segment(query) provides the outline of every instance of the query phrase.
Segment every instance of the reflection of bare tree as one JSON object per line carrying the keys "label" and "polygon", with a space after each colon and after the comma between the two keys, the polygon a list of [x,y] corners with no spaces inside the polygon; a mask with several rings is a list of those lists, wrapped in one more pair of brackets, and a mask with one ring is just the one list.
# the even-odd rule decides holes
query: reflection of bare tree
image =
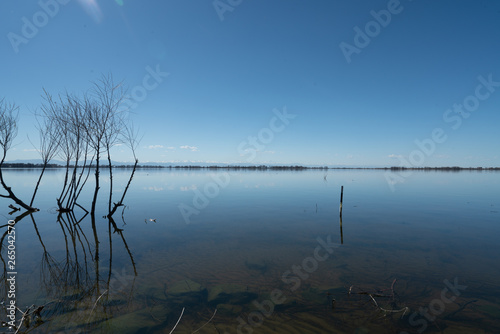
{"label": "reflection of bare tree", "polygon": [[[123,234],[123,229],[118,228],[115,222],[112,218],[109,218],[110,226],[112,226],[114,230],[113,234],[114,233],[118,233],[122,240],[125,248],[130,258],[133,268],[135,276],[137,276],[136,266],[134,261],[133,256],[130,250]],[[111,227],[110,229],[110,241],[111,239]],[[111,241],[110,243],[110,255],[111,253]]]}
{"label": "reflection of bare tree", "polygon": [[[78,219],[73,212],[58,213],[57,222],[61,229],[64,241],[63,246],[64,252],[63,259],[57,259],[50,254],[51,245],[44,241],[43,236],[37,225],[35,217],[31,212],[26,212],[14,219],[15,223],[29,215],[42,249],[42,256],[40,268],[40,294],[42,301],[40,306],[33,305],[24,311],[18,310],[18,333],[26,333],[43,324],[46,331],[57,331],[79,333],[88,332],[110,318],[116,307],[113,302],[123,294],[132,294],[134,280],[137,275],[134,259],[126,241],[123,230],[118,228],[115,222],[111,218],[108,225],[109,255],[109,268],[101,268],[99,258],[99,249],[100,239],[94,215],[85,214]],[[115,234],[118,234],[130,259],[134,274],[126,275],[127,281],[117,280],[113,277],[116,271],[112,266],[113,253]],[[4,253],[0,251],[0,259],[3,264],[2,286],[0,288],[0,300],[6,295],[7,290],[6,264],[3,257]],[[93,240],[89,240],[84,229],[85,225],[90,226],[93,234]],[[0,244],[4,250],[4,241],[7,230],[0,239]],[[106,279],[102,279],[102,270],[107,272]]]}
{"label": "reflection of bare tree", "polygon": [[[3,284],[0,285],[0,295],[2,300],[2,304],[0,308],[1,324],[2,327],[11,327],[8,323],[3,320],[8,319],[7,316],[8,312],[7,307],[4,303],[5,300],[7,300],[9,289],[9,283],[7,275],[8,271],[7,268],[7,264],[4,258],[4,249],[8,249],[6,245],[4,245],[6,237],[9,235],[9,231],[15,230],[16,224],[24,218],[32,213],[32,211],[27,211],[13,219],[9,220],[9,223],[4,225],[0,226],[0,228],[7,228],[0,239],[0,261],[2,262],[2,266],[3,272],[0,279]],[[17,308],[14,312],[17,314],[19,311],[22,315],[22,311]],[[16,331],[18,329],[15,327]]]}
{"label": "reflection of bare tree", "polygon": [[[61,293],[61,288],[65,295],[71,290],[81,291],[86,289],[86,285],[90,280],[89,272],[87,262],[87,252],[91,251],[90,245],[79,224],[84,219],[86,215],[77,220],[73,212],[67,212],[69,213],[59,214],[57,220],[63,232],[66,252],[66,256],[63,262],[59,262],[55,261],[48,251],[44,244],[39,232],[33,215],[31,215],[33,225],[43,249],[43,253],[41,267],[41,281],[47,294],[51,294],[53,289],[57,289],[57,293]],[[80,252],[83,256],[83,262],[79,257]]]}
{"label": "reflection of bare tree", "polygon": [[339,219],[340,223],[340,236],[341,244],[343,244],[343,227],[342,220],[342,216],[341,214]]}

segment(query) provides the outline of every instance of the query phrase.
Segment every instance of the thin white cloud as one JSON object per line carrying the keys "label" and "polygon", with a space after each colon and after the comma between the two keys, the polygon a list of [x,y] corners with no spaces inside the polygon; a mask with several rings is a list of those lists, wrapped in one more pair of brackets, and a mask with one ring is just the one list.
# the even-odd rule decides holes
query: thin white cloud
{"label": "thin white cloud", "polygon": [[387,156],[390,158],[400,158],[403,156],[401,155],[391,154]]}
{"label": "thin white cloud", "polygon": [[242,151],[244,152],[240,154],[240,156],[244,156],[247,155],[248,152],[250,152],[254,153],[259,152],[259,151],[255,149],[248,148]]}
{"label": "thin white cloud", "polygon": [[198,151],[198,148],[194,146],[184,145],[179,147],[182,149],[186,149],[191,151],[194,152]]}
{"label": "thin white cloud", "polygon": [[152,145],[148,146],[148,149],[160,149],[164,147],[163,145]]}

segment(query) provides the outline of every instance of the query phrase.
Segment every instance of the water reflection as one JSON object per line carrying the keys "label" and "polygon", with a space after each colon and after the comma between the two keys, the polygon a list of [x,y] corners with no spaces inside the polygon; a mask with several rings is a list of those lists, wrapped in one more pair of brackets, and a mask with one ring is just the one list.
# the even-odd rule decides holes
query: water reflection
{"label": "water reflection", "polygon": [[[357,332],[387,333],[416,332],[422,328],[411,324],[408,318],[417,311],[414,321],[425,319],[417,312],[421,308],[427,308],[446,286],[444,280],[468,286],[460,296],[447,292],[447,298],[456,297],[434,321],[427,323],[429,330],[446,329],[467,331],[477,325],[476,319],[483,319],[480,327],[494,333],[498,302],[498,226],[498,178],[492,173],[416,173],[395,193],[390,192],[381,172],[323,172],[257,172],[239,171],[231,173],[231,181],[189,225],[184,223],[178,209],[179,202],[191,203],[196,189],[201,189],[220,172],[139,170],[132,185],[127,207],[116,214],[116,221],[76,211],[58,214],[42,211],[34,213],[15,212],[15,228],[20,230],[19,253],[22,258],[18,278],[20,308],[29,314],[30,324],[23,324],[22,331],[50,333],[169,333],[183,315],[174,333],[191,333],[204,326],[199,332],[235,333],[242,320],[247,324],[239,329],[282,333]],[[0,298],[8,302],[6,225],[1,227],[3,277]],[[318,238],[338,245],[325,261],[313,261]],[[45,186],[38,207],[49,207],[60,191]],[[260,326],[250,325],[260,321],[257,304],[271,306],[264,301],[274,301],[269,317],[259,310],[263,320]],[[345,186],[343,214],[339,215],[339,188]],[[0,308],[0,319],[6,319],[5,309]],[[276,289],[284,293],[278,298],[272,294]],[[106,213],[106,200],[98,210]],[[327,253],[323,250],[318,254],[322,259]],[[123,185],[129,179],[124,172]],[[293,290],[298,278],[301,284]],[[17,322],[23,315],[17,312]]]}
{"label": "water reflection", "polygon": [[342,215],[341,213],[339,217],[340,229],[340,236],[341,244],[343,244],[343,230],[342,219]]}
{"label": "water reflection", "polygon": [[[123,228],[119,228],[112,218],[108,219],[107,235],[101,236],[97,228],[95,216],[84,213],[81,217],[77,217],[74,212],[59,212],[56,221],[63,235],[64,251],[65,255],[62,260],[52,256],[39,230],[35,213],[27,211],[16,217],[9,224],[14,228],[23,220],[30,220],[42,249],[42,254],[40,264],[39,287],[36,294],[45,301],[42,305],[34,304],[24,309],[18,305],[14,330],[17,333],[26,333],[43,324],[46,331],[79,333],[90,332],[104,322],[112,318],[117,308],[126,306],[131,302],[130,298],[133,294],[135,278],[138,274],[132,253],[126,241]],[[123,247],[127,252],[133,271],[129,273],[113,269],[113,249],[117,247]],[[9,288],[8,266],[2,252],[0,256],[3,265],[2,288],[0,295],[7,299]],[[107,238],[108,248],[106,254],[108,258],[102,259],[100,253],[101,237]],[[92,235],[89,235],[80,227],[87,217],[91,224]],[[1,247],[6,248],[6,238],[8,234],[7,228],[0,240]],[[7,310],[3,309],[2,319],[7,319]],[[120,244],[114,245],[113,239],[118,239]],[[107,263],[106,267],[101,267],[101,263]]]}

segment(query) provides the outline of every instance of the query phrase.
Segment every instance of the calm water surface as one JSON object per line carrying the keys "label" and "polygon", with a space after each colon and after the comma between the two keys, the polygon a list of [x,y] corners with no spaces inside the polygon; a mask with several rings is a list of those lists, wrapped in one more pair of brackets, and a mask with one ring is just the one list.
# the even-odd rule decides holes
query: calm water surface
{"label": "calm water surface", "polygon": [[[78,208],[73,214],[58,215],[54,204],[63,180],[62,170],[50,170],[44,179],[35,204],[41,211],[21,218],[16,225],[16,303],[23,311],[30,305],[45,306],[29,325],[32,333],[170,333],[175,326],[175,333],[500,333],[500,245],[500,174],[493,172],[415,172],[391,190],[382,171],[358,170],[271,171],[138,170],[125,200],[126,206],[115,214],[113,223],[102,217],[106,211],[108,188],[104,171],[97,216],[93,219]],[[4,177],[20,197],[29,200],[39,171],[8,170]],[[125,186],[130,170],[116,171],[115,202]],[[0,211],[5,223],[20,213],[9,216],[8,201],[0,199]],[[79,203],[90,208],[92,188],[90,182]],[[3,281],[6,282],[7,242],[4,238],[2,249]],[[345,187],[342,223],[339,218],[340,185]],[[2,300],[7,301],[8,284],[0,288]],[[3,322],[7,317],[3,307],[0,315]]]}

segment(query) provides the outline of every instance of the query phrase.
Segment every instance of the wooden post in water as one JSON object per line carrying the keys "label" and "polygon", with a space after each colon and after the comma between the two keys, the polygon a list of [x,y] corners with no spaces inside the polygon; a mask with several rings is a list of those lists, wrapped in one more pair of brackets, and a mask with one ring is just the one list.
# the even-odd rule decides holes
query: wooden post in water
{"label": "wooden post in water", "polygon": [[339,213],[340,211],[340,216],[342,216],[342,212],[343,200],[343,186],[341,186],[341,191],[340,204]]}

